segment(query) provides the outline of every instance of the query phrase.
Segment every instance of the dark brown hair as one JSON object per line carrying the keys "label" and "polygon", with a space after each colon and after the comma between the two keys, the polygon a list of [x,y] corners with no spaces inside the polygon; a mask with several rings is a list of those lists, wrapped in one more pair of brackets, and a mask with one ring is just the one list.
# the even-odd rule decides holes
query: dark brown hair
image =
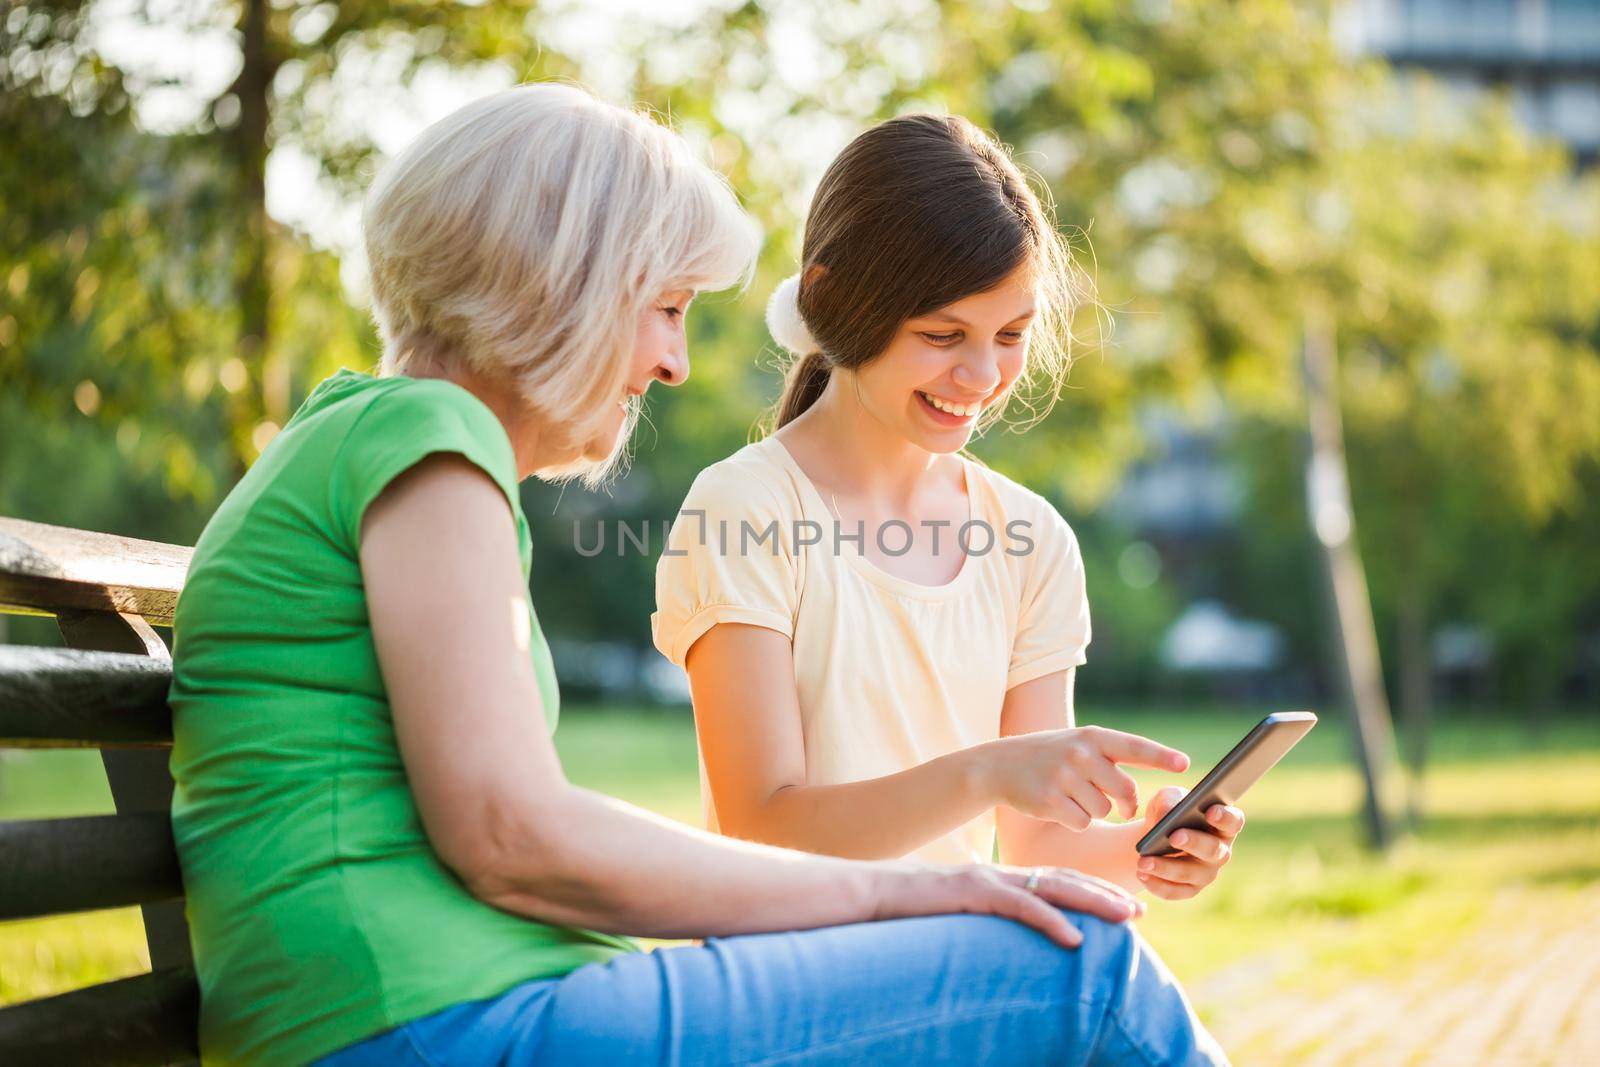
{"label": "dark brown hair", "polygon": [[[828,167],[815,193],[805,226],[797,308],[821,351],[801,355],[789,367],[775,422],[781,428],[819,399],[834,368],[857,369],[878,357],[905,321],[993,288],[1024,263],[1034,264],[1041,301],[1030,345],[1030,369],[1049,373],[1053,400],[1070,355],[1072,310],[1093,291],[1033,189],[1002,146],[963,117],[911,113],[882,123],[857,136]],[[1005,403],[995,403],[985,414],[985,425],[1002,415]]]}

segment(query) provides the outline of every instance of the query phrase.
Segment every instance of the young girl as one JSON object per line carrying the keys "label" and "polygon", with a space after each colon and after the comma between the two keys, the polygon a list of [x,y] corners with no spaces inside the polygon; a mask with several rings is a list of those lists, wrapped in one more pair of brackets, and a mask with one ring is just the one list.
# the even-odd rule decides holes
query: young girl
{"label": "young girl", "polygon": [[1104,823],[1114,806],[1132,820],[1139,804],[1135,784],[1118,763],[1182,772],[1188,757],[1146,738],[1073,723],[1072,682],[1091,636],[1082,562],[1073,532],[1046,500],[961,453],[976,429],[1001,417],[1015,387],[1032,373],[1056,386],[1065,368],[1071,315],[1088,288],[1039,201],[1001,146],[962,118],[918,114],[887,121],[857,137],[827,169],[805,225],[802,271],[775,292],[767,315],[775,337],[799,356],[784,387],[776,432],[705,470],[694,482],[658,567],[654,641],[689,673],[700,746],[708,823],[733,836],[842,856],[981,863],[995,857],[1008,864],[1068,866],[1168,898],[1190,897],[1214,879],[1244,821],[1237,808],[1211,808],[1212,831],[1179,833],[1180,857],[1139,860],[1133,844],[1182,792],[1162,789],[1139,821]]}

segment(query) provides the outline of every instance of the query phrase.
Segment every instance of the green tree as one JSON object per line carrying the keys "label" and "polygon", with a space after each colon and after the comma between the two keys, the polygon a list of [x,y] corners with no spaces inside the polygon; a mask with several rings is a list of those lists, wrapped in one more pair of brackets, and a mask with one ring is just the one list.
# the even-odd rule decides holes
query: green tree
{"label": "green tree", "polygon": [[[239,54],[239,75],[214,98],[196,101],[197,119],[185,129],[161,136],[142,131],[134,117],[144,76],[118,67],[96,48],[106,27],[94,0],[44,0],[9,5],[0,28],[0,69],[5,143],[28,146],[2,163],[8,225],[6,266],[14,337],[7,345],[19,379],[57,409],[73,392],[59,381],[68,364],[50,346],[63,343],[73,351],[73,372],[100,392],[92,417],[160,425],[172,492],[212,502],[283,422],[307,384],[337,366],[370,364],[371,334],[338,285],[337,258],[267,215],[264,178],[268,156],[280,143],[308,156],[335,187],[353,196],[370,176],[374,145],[348,100],[352,85],[364,93],[405,88],[423,71],[492,66],[506,78],[551,76],[565,70],[562,57],[536,44],[534,10],[530,4],[432,5],[374,3],[273,5],[261,0],[189,9],[192,32],[230,28]],[[117,18],[154,23],[173,16],[164,4],[140,3],[118,11]],[[64,315],[81,331],[74,341],[44,339]],[[224,433],[200,433],[186,416],[214,420],[220,411]],[[388,83],[373,85],[373,67],[388,75]]]}
{"label": "green tree", "polygon": [[[183,132],[155,137],[132,120],[138,89],[92,48],[92,0],[27,1],[8,8],[0,30],[0,136],[27,149],[0,159],[0,359],[7,409],[35,414],[0,424],[1,509],[184,539],[309,383],[339,365],[371,365],[376,349],[363,313],[344,298],[334,255],[266,214],[260,175],[271,151],[303,154],[343,196],[359,196],[377,151],[351,100],[453,71],[495,82],[569,75],[667,114],[730,178],[770,234],[753,291],[704,300],[693,318],[694,386],[654,398],[633,474],[608,497],[534,486],[528,500],[542,552],[571,552],[542,568],[535,595],[560,599],[577,632],[639,639],[650,605],[649,558],[584,562],[572,553],[570,518],[666,519],[698,469],[741,445],[778,388],[778,361],[760,321],[765,294],[795,266],[800,218],[822,163],[867,123],[914,107],[948,108],[995,130],[1038,173],[1095,270],[1104,307],[1082,313],[1083,353],[1056,412],[1024,437],[998,431],[977,446],[982,456],[1053,495],[1082,526],[1145,446],[1136,417],[1151,402],[1209,414],[1221,408],[1247,430],[1237,444],[1260,491],[1223,568],[1236,607],[1285,622],[1309,650],[1310,589],[1297,482],[1302,408],[1297,353],[1308,307],[1330,313],[1340,345],[1351,474],[1381,630],[1415,653],[1433,620],[1458,617],[1490,623],[1506,657],[1544,688],[1574,656],[1573,633],[1595,611],[1592,585],[1552,577],[1554,562],[1594,575],[1594,473],[1594,378],[1597,212],[1592,182],[1574,186],[1561,156],[1492,112],[1454,123],[1398,97],[1388,71],[1338,55],[1318,0],[1088,0],[1074,5],[965,0],[711,2],[689,15],[612,19],[581,4],[246,3],[196,9],[237,41],[240,73]],[[53,454],[94,456],[104,475],[75,477],[33,457],[47,439]],[[117,471],[145,486],[158,521],[111,519],[141,493],[117,492]],[[50,503],[62,481],[92,486],[75,512]],[[1106,615],[1153,620],[1154,593]],[[1483,554],[1498,544],[1504,565],[1482,575]],[[1250,552],[1274,528],[1293,538]]]}

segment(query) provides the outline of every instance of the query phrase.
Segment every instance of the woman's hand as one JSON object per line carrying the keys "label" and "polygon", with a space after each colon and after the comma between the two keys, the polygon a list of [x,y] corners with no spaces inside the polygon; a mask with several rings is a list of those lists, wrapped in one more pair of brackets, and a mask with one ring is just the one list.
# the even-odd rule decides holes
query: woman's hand
{"label": "woman's hand", "polygon": [[954,913],[990,914],[1034,927],[1065,948],[1075,948],[1082,943],[1082,933],[1058,910],[1064,908],[1112,922],[1123,922],[1143,915],[1145,904],[1117,885],[1065,868],[1039,868],[1035,871],[991,865],[932,868],[907,864],[894,866],[883,875],[875,919]]}
{"label": "woman's hand", "polygon": [[[1143,885],[1155,895],[1168,900],[1190,899],[1214,881],[1231,858],[1233,843],[1245,825],[1245,815],[1238,807],[1215,804],[1204,813],[1212,829],[1204,831],[1185,828],[1174,832],[1169,839],[1184,854],[1176,857],[1142,857],[1137,860],[1137,876]],[[1186,793],[1181,787],[1171,786],[1162,789],[1150,800],[1145,817],[1145,832],[1153,827]]]}
{"label": "woman's hand", "polygon": [[1174,772],[1186,771],[1190,761],[1185,754],[1144,737],[1091,725],[1078,728],[1047,730],[1005,737],[981,746],[986,763],[986,777],[998,802],[1036,819],[1052,820],[1074,831],[1082,831],[1117,807],[1125,818],[1132,819],[1138,811],[1138,788],[1133,779],[1116,765],[1125,764]]}

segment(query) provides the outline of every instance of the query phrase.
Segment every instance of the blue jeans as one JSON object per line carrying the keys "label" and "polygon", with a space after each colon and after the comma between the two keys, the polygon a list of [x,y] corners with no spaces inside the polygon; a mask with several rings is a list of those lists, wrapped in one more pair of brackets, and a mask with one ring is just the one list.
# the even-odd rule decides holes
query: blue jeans
{"label": "blue jeans", "polygon": [[1063,950],[1037,932],[1006,919],[953,915],[854,924],[815,930],[709,939],[704,945],[665,948],[584,966],[560,978],[525,982],[494,998],[457,1005],[354,1044],[319,1061],[323,1067],[587,1064],[1005,1064],[1217,1065],[1228,1060],[1201,1025],[1170,972],[1133,928],[1072,914],[1085,939],[1078,950]]}

